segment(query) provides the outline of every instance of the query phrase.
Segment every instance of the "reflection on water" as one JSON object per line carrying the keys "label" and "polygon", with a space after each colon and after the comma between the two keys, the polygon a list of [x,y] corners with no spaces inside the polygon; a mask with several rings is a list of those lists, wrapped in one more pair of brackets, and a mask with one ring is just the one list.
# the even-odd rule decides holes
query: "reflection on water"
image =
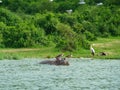
{"label": "reflection on water", "polygon": [[71,59],[69,60],[70,64],[70,66],[62,66],[46,65],[38,64],[42,59],[26,59],[22,60],[4,60],[0,61],[0,90],[120,90],[120,60],[100,60],[82,59]]}

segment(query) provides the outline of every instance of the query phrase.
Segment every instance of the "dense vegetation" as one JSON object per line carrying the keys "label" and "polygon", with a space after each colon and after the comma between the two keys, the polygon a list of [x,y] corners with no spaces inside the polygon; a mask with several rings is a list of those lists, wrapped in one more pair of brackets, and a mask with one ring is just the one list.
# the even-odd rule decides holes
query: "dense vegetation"
{"label": "dense vegetation", "polygon": [[[78,4],[80,0],[55,0],[51,2],[52,1],[46,0],[4,0],[0,5],[0,47],[3,48],[10,47],[14,48],[31,47],[48,46],[52,46],[54,45],[57,49],[61,50],[70,51],[76,50],[80,48],[85,48],[85,49],[89,48],[89,41],[95,40],[99,37],[120,36],[120,0],[85,0],[86,4],[82,5],[83,4]],[[102,5],[96,5],[96,4],[101,2],[104,4]],[[72,9],[72,13],[68,12]],[[67,13],[66,10],[68,10],[68,11]]]}

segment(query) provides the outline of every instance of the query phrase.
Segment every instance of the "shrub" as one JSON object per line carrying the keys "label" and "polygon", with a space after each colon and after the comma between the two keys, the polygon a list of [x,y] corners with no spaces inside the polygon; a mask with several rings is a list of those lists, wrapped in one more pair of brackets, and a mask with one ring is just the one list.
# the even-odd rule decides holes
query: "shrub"
{"label": "shrub", "polygon": [[88,31],[86,31],[85,34],[87,40],[91,41],[96,40],[96,37],[93,35],[95,34],[93,34]]}

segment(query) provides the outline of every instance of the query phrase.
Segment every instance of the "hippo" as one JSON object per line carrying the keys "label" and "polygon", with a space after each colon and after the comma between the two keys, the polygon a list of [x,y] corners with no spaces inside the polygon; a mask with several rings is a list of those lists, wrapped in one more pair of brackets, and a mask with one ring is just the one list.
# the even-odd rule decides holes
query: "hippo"
{"label": "hippo", "polygon": [[63,65],[68,66],[69,64],[69,62],[63,59],[63,60],[58,61],[54,60],[49,60],[41,61],[40,64],[44,64],[55,65]]}

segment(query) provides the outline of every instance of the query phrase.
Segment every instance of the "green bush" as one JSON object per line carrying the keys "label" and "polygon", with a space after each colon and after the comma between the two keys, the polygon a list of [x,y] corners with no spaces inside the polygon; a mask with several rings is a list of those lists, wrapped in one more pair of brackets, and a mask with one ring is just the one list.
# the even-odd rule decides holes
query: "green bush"
{"label": "green bush", "polygon": [[[48,0],[4,0],[0,7],[0,47],[14,47],[12,48],[28,47],[49,46],[50,44],[54,45],[62,50],[66,50],[71,51],[76,50],[79,48],[84,48],[88,49],[89,45],[88,41],[95,40],[99,37],[120,36],[120,24],[119,26],[120,20],[120,16],[119,1],[113,0],[85,0],[86,4],[82,5],[78,4],[79,0],[67,0],[69,1],[61,0],[53,0],[55,1],[51,2]],[[71,14],[67,14],[66,10],[70,10],[71,9],[73,10]],[[96,4],[100,2],[104,3],[103,4],[102,6],[97,6]]]}
{"label": "green bush", "polygon": [[86,31],[85,34],[87,40],[91,41],[96,40],[96,37],[93,35],[95,34],[93,34],[88,31]]}

